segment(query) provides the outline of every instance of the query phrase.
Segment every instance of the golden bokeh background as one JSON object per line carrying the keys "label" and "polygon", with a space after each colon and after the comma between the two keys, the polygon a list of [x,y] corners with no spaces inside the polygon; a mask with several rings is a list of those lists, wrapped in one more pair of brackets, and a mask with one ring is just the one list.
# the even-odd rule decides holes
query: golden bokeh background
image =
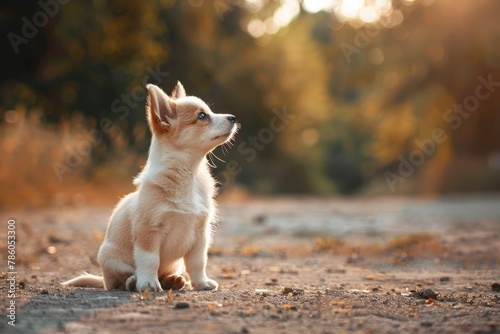
{"label": "golden bokeh background", "polygon": [[169,92],[180,79],[189,93],[208,101],[214,111],[235,114],[243,126],[231,150],[214,152],[227,163],[216,162],[215,176],[222,182],[222,193],[231,194],[231,189],[254,194],[357,195],[433,195],[470,192],[491,192],[500,190],[500,46],[499,1],[488,0],[468,1],[434,0],[238,0],[84,1],[53,0],[42,3],[21,1],[0,4],[0,29],[3,36],[0,88],[0,182],[1,186],[0,207],[54,205],[113,202],[126,191],[132,190],[131,179],[145,162],[150,136],[144,116],[145,83],[152,82]]}

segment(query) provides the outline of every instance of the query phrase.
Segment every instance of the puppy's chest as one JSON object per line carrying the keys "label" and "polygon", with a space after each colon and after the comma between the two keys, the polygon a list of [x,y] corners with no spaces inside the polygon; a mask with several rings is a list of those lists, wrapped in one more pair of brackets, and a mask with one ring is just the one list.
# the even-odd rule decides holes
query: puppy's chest
{"label": "puppy's chest", "polygon": [[215,209],[213,197],[213,187],[210,183],[206,182],[205,183],[203,179],[195,180],[195,181],[186,193],[175,201],[176,206],[180,211],[191,214],[200,218],[205,217],[205,219],[211,217],[213,214]]}
{"label": "puppy's chest", "polygon": [[215,211],[215,206],[213,198],[210,197],[210,193],[206,191],[207,190],[199,186],[194,188],[190,191],[177,198],[171,200],[165,209],[164,213],[167,218],[162,220],[166,223],[164,227],[168,230],[172,229],[171,223],[182,226],[183,229],[194,228],[201,228],[213,218]]}
{"label": "puppy's chest", "polygon": [[194,235],[205,232],[210,226],[210,222],[214,219],[215,213],[215,204],[213,198],[213,189],[210,188],[210,183],[195,179],[189,186],[183,189],[179,189],[175,192],[175,196],[168,198],[161,210],[161,214],[155,220],[160,232],[165,235]]}
{"label": "puppy's chest", "polygon": [[173,253],[180,252],[179,257],[188,249],[192,246],[195,240],[199,240],[205,236],[210,228],[210,222],[205,215],[180,212],[170,212],[166,217],[161,225],[159,230],[162,241],[162,247]]}
{"label": "puppy's chest", "polygon": [[210,237],[210,225],[213,218],[215,209],[213,199],[205,197],[203,193],[195,192],[188,198],[176,203],[175,207],[168,211],[160,226],[160,230],[162,234],[162,254],[168,258],[179,258],[184,256],[193,246],[196,242]]}

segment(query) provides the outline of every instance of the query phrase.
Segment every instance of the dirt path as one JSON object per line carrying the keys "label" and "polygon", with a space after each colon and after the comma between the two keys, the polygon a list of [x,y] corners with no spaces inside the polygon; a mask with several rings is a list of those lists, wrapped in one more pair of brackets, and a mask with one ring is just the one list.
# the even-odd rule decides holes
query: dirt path
{"label": "dirt path", "polygon": [[[340,200],[294,199],[252,200],[245,203],[227,203],[221,206],[221,217],[209,261],[208,274],[220,283],[219,291],[200,292],[182,291],[149,295],[119,291],[107,292],[97,289],[62,288],[57,283],[85,271],[100,273],[94,257],[103,235],[110,208],[60,208],[31,212],[1,212],[0,240],[7,240],[7,220],[12,217],[16,222],[16,327],[9,326],[6,311],[10,304],[8,275],[2,275],[0,332],[9,333],[55,332],[108,333],[129,332],[188,333],[287,333],[296,332],[335,333],[350,332],[495,333],[500,331],[500,211],[499,198],[453,199],[434,201],[398,200]],[[7,245],[5,241],[0,245],[2,264],[6,263]]]}

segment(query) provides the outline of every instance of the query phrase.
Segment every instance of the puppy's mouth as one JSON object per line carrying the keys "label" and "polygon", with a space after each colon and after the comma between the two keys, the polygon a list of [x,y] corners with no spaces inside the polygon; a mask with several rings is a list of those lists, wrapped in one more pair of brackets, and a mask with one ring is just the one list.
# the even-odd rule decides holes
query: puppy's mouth
{"label": "puppy's mouth", "polygon": [[212,138],[212,139],[210,140],[215,141],[219,140],[223,138],[225,139],[228,139],[233,135],[238,132],[238,131],[240,128],[241,127],[239,123],[235,123],[235,126],[237,127],[234,127],[226,133]]}
{"label": "puppy's mouth", "polygon": [[217,136],[213,138],[212,137],[212,141],[214,141],[218,140],[222,138],[226,138],[230,136],[232,132],[231,131],[227,133],[222,135]]}

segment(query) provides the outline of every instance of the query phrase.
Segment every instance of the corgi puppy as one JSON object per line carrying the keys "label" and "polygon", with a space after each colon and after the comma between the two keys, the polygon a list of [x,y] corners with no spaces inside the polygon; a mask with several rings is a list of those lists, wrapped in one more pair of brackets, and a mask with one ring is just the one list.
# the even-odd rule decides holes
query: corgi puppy
{"label": "corgi puppy", "polygon": [[[131,291],[177,289],[183,288],[187,284],[197,290],[218,289],[218,283],[206,275],[207,253],[211,243],[214,221],[216,217],[215,182],[210,172],[206,155],[218,146],[230,141],[240,127],[233,115],[213,113],[207,104],[197,97],[186,95],[183,85],[178,82],[170,97],[154,84],[147,84],[147,117],[152,136],[148,159],[142,171],[134,180],[137,190],[127,195],[119,202],[110,218],[104,240],[99,250],[97,258],[104,276],[86,274],[62,283],[68,286],[102,287],[106,290],[118,289]],[[183,273],[187,274],[189,281],[182,277]]]}

